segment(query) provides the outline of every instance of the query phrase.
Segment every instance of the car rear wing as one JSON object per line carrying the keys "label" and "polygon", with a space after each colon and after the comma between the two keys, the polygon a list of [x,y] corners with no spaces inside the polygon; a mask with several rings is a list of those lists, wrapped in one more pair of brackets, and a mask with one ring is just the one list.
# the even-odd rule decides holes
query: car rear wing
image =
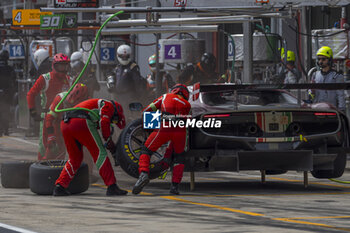
{"label": "car rear wing", "polygon": [[350,83],[307,83],[303,84],[238,84],[240,85],[232,84],[201,84],[200,87],[200,92],[215,92],[228,91],[243,90],[262,89],[266,90],[267,89],[311,89],[334,90],[349,90],[350,88]]}

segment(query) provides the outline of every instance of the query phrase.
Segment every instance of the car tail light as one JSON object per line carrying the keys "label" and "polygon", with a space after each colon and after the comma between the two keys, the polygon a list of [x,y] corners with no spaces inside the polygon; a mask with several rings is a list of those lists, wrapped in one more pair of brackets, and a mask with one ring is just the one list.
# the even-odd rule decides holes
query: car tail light
{"label": "car tail light", "polygon": [[336,113],[328,112],[315,112],[314,115],[317,116],[336,116],[337,114]]}
{"label": "car tail light", "polygon": [[204,118],[221,118],[228,117],[231,115],[229,114],[212,114],[210,115],[205,115]]}

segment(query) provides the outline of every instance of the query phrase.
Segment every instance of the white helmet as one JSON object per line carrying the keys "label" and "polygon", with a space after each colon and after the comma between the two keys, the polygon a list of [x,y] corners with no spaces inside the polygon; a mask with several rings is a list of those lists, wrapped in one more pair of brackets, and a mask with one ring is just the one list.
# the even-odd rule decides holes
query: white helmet
{"label": "white helmet", "polygon": [[44,61],[50,57],[49,52],[48,50],[44,49],[41,48],[41,49],[36,50],[33,56],[34,56],[34,61],[37,67],[39,67]]}
{"label": "white helmet", "polygon": [[83,63],[84,65],[83,57],[83,53],[79,51],[77,51],[73,53],[72,54],[70,58],[71,62],[70,60],[71,69],[72,68],[74,69],[79,67],[80,68]]}
{"label": "white helmet", "polygon": [[122,65],[126,65],[130,63],[131,59],[131,47],[127,45],[122,45],[118,47],[117,52],[117,58],[120,64]]}

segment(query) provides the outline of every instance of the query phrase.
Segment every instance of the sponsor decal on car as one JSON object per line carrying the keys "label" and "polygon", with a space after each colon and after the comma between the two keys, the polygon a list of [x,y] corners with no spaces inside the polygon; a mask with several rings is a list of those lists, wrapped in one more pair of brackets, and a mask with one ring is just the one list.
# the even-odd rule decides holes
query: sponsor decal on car
{"label": "sponsor decal on car", "polygon": [[285,131],[289,125],[293,120],[292,113],[290,112],[256,112],[255,115],[255,123],[259,126],[262,131],[269,133],[281,133]]}

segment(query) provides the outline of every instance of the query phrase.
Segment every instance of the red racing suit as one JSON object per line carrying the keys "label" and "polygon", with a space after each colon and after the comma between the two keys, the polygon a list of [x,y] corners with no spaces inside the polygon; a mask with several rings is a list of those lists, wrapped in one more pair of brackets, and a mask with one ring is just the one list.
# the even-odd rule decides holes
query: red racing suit
{"label": "red racing suit", "polygon": [[[174,153],[174,161],[175,161],[173,169],[172,182],[180,183],[183,175],[184,165],[177,157],[181,155],[185,150],[187,141],[186,136],[187,138],[186,128],[176,127],[168,127],[166,128],[161,125],[160,129],[155,129],[149,136],[144,144],[145,148],[142,153],[139,160],[139,172],[145,172],[149,173],[150,157],[152,153],[156,151],[164,144],[170,141],[170,144],[167,150],[166,154],[169,155],[169,150],[173,149]],[[160,110],[162,114],[181,115],[185,116],[189,114],[191,107],[190,103],[181,96],[173,93],[169,93],[160,97],[154,101],[147,107],[143,110],[146,112]]]}
{"label": "red racing suit", "polygon": [[[61,129],[66,147],[69,155],[69,158],[65,165],[65,166],[56,182],[66,188],[68,187],[76,172],[80,166],[83,159],[83,150],[82,146],[86,146],[90,153],[99,171],[99,173],[107,186],[114,184],[116,180],[112,166],[108,157],[106,150],[97,129],[101,129],[102,136],[106,142],[111,135],[111,125],[115,109],[113,105],[110,101],[102,99],[89,99],[78,104],[74,107],[86,108],[94,111],[96,115],[84,110],[79,111],[86,114],[72,116],[66,123],[63,119],[61,122]],[[119,109],[119,116],[123,115],[122,107],[118,104],[117,108]],[[119,125],[118,121],[118,127],[123,128]],[[85,118],[84,115],[89,117]]]}
{"label": "red racing suit", "polygon": [[[45,120],[45,116],[48,111],[50,105],[57,94],[68,89],[72,83],[72,78],[64,74],[55,72],[56,71],[52,71],[45,74],[40,75],[40,76],[32,87],[27,94],[27,101],[29,109],[35,109],[35,100],[36,96],[40,94],[41,98],[41,105],[42,111],[41,118]],[[40,123],[39,152],[38,153],[38,160],[42,160],[44,158],[46,145],[47,140],[44,141],[44,137],[46,137],[47,133],[43,131],[45,131],[44,123],[42,120]]]}
{"label": "red racing suit", "polygon": [[[65,154],[66,150],[64,142],[60,128],[60,124],[62,117],[62,113],[55,112],[55,109],[58,104],[68,92],[62,92],[57,94],[49,108],[49,112],[46,114],[44,122],[43,139],[44,144],[45,148],[45,155],[43,159],[53,159],[62,160],[65,158]],[[61,109],[68,107],[65,100],[58,108]],[[56,142],[56,146],[51,144],[52,140]]]}

